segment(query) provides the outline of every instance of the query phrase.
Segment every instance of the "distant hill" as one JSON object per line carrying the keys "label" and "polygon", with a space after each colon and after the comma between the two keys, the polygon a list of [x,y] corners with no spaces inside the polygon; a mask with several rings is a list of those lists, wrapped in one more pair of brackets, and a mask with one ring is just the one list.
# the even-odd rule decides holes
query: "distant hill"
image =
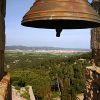
{"label": "distant hill", "polygon": [[23,50],[57,50],[61,49],[62,50],[66,48],[62,48],[50,47],[33,47],[21,46],[6,46],[6,50],[14,50],[18,49]]}
{"label": "distant hill", "polygon": [[86,51],[90,51],[90,49],[86,49],[76,48],[67,48],[53,47],[35,47],[21,46],[6,46],[6,50],[18,50],[16,49],[23,50],[75,50]]}

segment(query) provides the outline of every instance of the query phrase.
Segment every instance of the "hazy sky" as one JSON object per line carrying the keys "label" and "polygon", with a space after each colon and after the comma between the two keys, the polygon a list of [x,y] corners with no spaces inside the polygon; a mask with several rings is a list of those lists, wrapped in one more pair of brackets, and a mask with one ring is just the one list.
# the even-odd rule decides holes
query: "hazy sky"
{"label": "hazy sky", "polygon": [[[30,8],[35,0],[7,0],[7,5],[6,22],[6,45],[16,45],[33,46],[47,46],[58,47],[75,48],[90,48],[90,29],[73,30],[63,30],[62,34],[61,35],[59,39],[58,37],[57,39],[55,30],[40,29],[32,28],[25,27],[21,26],[21,22],[22,18],[25,14]],[[92,0],[88,0],[90,1]]]}

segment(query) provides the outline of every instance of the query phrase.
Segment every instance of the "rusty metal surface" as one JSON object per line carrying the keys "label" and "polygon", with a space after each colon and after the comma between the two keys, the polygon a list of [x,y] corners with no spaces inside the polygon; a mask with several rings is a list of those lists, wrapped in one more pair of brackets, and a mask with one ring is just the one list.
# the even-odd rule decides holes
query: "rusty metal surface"
{"label": "rusty metal surface", "polygon": [[43,28],[58,29],[56,28],[66,29],[70,29],[87,28],[91,28],[95,27],[100,26],[100,18],[99,16],[93,9],[87,1],[88,0],[36,0],[36,1],[30,9],[25,15],[23,18],[22,23],[22,25],[30,27]]}

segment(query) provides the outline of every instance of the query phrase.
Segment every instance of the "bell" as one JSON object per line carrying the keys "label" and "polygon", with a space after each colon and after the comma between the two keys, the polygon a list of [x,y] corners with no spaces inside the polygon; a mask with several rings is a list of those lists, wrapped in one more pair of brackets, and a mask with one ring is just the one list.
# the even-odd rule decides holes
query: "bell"
{"label": "bell", "polygon": [[58,37],[60,37],[60,32],[61,34],[62,29],[77,29],[90,28],[99,27],[100,25],[100,18],[99,16],[87,1],[88,0],[36,0],[32,7],[30,9],[23,18],[22,22],[21,24],[25,26],[39,28],[56,29],[57,34],[55,35]]}

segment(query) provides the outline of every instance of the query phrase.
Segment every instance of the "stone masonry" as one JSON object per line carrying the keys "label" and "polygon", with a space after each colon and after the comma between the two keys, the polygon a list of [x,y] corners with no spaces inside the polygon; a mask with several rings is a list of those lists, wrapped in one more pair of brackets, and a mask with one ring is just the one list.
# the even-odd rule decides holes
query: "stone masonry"
{"label": "stone masonry", "polygon": [[11,84],[10,79],[10,75],[9,74],[4,72],[4,58],[5,44],[5,21],[6,7],[6,0],[0,0],[0,100],[12,100],[11,97],[11,86],[10,82]]}
{"label": "stone masonry", "polygon": [[84,95],[85,93],[84,100],[100,100],[100,68],[95,66],[91,66],[87,67],[85,71],[86,81],[86,89]]}
{"label": "stone masonry", "polygon": [[[91,46],[93,57],[94,61],[95,59],[95,64],[100,67],[100,27],[96,28],[95,28],[91,30]],[[98,14],[100,15],[100,0],[93,0],[93,2],[91,4]]]}
{"label": "stone masonry", "polygon": [[0,0],[0,80],[2,78],[4,71],[4,57],[5,43],[5,20],[6,6],[6,0]]}
{"label": "stone masonry", "polygon": [[[96,28],[95,28],[91,30],[91,47],[94,61],[93,66],[86,67],[85,73],[86,79],[86,85],[85,83],[86,88],[84,94],[84,100],[100,100],[100,67],[99,69],[100,65],[100,27]],[[93,0],[91,4],[92,6],[100,16],[100,0]],[[99,67],[96,67],[97,65]],[[96,63],[96,66],[95,65]]]}
{"label": "stone masonry", "polygon": [[11,95],[11,83],[10,85],[11,81],[10,83],[11,79],[10,81],[10,75],[7,73],[8,74],[4,75],[0,82],[0,100],[12,100]]}

